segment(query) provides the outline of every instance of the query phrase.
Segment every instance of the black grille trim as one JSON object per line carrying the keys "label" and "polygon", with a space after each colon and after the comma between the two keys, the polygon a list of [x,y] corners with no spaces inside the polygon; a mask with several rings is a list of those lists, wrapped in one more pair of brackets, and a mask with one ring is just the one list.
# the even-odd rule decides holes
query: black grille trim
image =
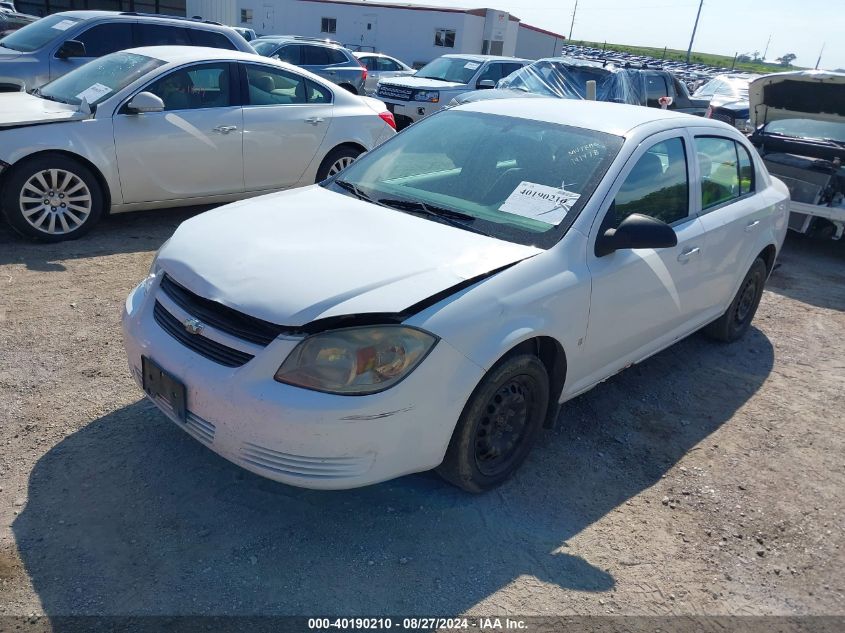
{"label": "black grille trim", "polygon": [[414,91],[413,89],[383,85],[378,87],[377,96],[391,98],[404,101],[410,101]]}
{"label": "black grille trim", "polygon": [[226,306],[218,302],[201,297],[192,292],[172,279],[169,275],[165,274],[160,285],[161,290],[181,308],[204,323],[216,329],[246,341],[260,345],[266,346],[283,333],[291,333],[289,329],[248,315]]}
{"label": "black grille trim", "polygon": [[167,311],[161,303],[156,301],[154,307],[154,319],[162,329],[189,349],[202,356],[219,364],[229,367],[240,367],[253,358],[250,354],[223,345],[201,335],[189,334],[177,318]]}

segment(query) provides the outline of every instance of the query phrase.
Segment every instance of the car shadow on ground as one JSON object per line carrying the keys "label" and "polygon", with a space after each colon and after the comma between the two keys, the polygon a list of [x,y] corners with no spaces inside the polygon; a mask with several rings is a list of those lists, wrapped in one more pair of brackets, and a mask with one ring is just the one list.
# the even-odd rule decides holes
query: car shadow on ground
{"label": "car shadow on ground", "polygon": [[20,236],[0,217],[0,265],[23,263],[30,270],[57,271],[66,270],[63,261],[96,256],[157,250],[173,233],[182,222],[210,208],[203,206],[159,210],[120,214],[105,218],[86,235],[78,239],[57,243],[48,243],[29,240]]}
{"label": "car shadow on ground", "polygon": [[790,231],[778,260],[778,266],[772,274],[766,288],[778,294],[809,304],[845,312],[845,238],[839,241],[808,237]]}
{"label": "car shadow on ground", "polygon": [[[39,460],[30,476],[27,505],[12,525],[20,555],[46,615],[95,614],[454,614],[464,612],[525,574],[579,593],[613,590],[612,563],[635,564],[636,551],[621,554],[609,543],[603,562],[581,559],[567,541],[631,498],[647,490],[690,450],[713,450],[712,441],[703,442],[758,390],[773,368],[773,346],[762,332],[753,328],[741,342],[725,347],[696,334],[565,405],[557,430],[547,432],[516,477],[497,491],[470,496],[425,473],[358,490],[325,492],[298,489],[259,478],[223,460],[189,437],[144,400],[107,414],[66,438]],[[650,501],[659,512],[660,499]]]}

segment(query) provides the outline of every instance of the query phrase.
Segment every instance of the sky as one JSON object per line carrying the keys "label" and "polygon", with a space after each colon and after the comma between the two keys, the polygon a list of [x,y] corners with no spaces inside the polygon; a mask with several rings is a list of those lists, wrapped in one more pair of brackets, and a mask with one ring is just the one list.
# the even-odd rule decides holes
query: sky
{"label": "sky", "polygon": [[[762,56],[771,35],[767,59],[774,59],[788,53],[796,54],[795,66],[814,67],[824,43],[821,68],[832,69],[845,68],[845,0],[705,0],[692,50],[728,55],[758,51]],[[672,48],[687,50],[700,0],[579,0],[572,39]],[[412,3],[440,6],[471,8],[487,7],[507,11],[529,24],[568,36],[575,0],[418,0],[406,0]]]}

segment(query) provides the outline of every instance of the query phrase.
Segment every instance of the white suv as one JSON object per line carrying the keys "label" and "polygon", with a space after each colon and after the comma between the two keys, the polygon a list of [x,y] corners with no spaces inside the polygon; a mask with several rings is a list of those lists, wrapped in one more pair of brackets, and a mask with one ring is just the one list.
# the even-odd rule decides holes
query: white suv
{"label": "white suv", "polygon": [[445,107],[457,95],[473,90],[494,88],[498,81],[532,62],[521,58],[480,55],[466,55],[452,54],[437,58],[419,70],[415,75],[381,80],[378,85],[376,96],[387,104],[388,109],[393,113],[400,129]]}

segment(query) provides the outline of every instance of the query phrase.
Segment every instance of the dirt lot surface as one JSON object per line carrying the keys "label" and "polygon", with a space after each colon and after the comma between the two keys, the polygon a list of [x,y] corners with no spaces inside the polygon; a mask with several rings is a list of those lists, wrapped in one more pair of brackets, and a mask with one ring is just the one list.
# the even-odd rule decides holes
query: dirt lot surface
{"label": "dirt lot surface", "polygon": [[557,430],[547,432],[517,477],[499,490],[479,497],[463,494],[428,472],[361,490],[326,493],[291,488],[248,474],[197,443],[144,400],[128,376],[119,327],[121,304],[132,286],[146,275],[154,251],[191,212],[171,211],[112,218],[81,241],[52,246],[27,244],[0,228],[0,614],[460,614],[845,614],[845,245],[789,238],[747,339],[728,347],[695,335],[565,405]]}

